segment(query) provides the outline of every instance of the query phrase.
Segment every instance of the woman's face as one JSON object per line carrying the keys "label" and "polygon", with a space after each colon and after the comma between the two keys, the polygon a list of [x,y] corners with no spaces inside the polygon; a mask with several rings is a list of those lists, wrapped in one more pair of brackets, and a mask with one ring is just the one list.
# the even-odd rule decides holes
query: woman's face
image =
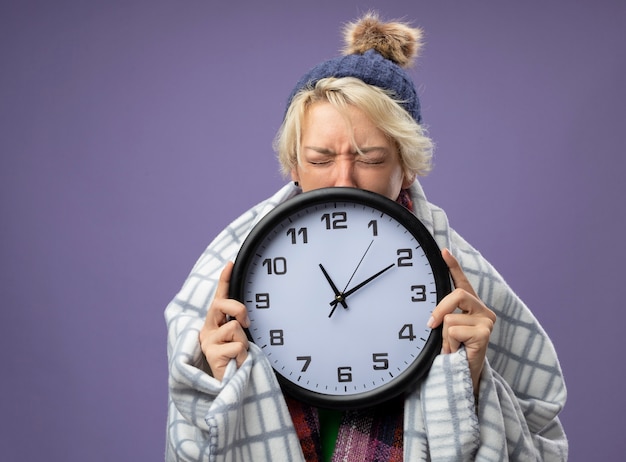
{"label": "woman's face", "polygon": [[[409,186],[413,180],[405,177],[401,164],[398,150],[395,145],[381,130],[377,128],[361,110],[353,106],[347,107],[351,126],[346,121],[340,112],[328,102],[317,102],[309,107],[303,120],[300,163],[291,172],[292,179],[299,182],[303,192],[325,187],[354,187],[379,193],[393,200],[397,198],[401,189]],[[362,154],[356,151],[353,142],[357,145]]]}

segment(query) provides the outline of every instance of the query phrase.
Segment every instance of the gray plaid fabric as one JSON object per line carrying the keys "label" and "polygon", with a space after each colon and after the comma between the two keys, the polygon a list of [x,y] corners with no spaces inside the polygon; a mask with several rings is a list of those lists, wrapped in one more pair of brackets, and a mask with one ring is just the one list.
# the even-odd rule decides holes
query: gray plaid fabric
{"label": "gray plaid fabric", "polygon": [[[440,461],[567,460],[568,444],[558,416],[566,401],[566,389],[558,360],[551,341],[530,311],[482,256],[449,227],[445,212],[427,202],[419,183],[415,182],[410,189],[416,214],[432,233],[440,246],[449,248],[458,259],[479,296],[498,316],[491,339],[476,406],[465,351],[461,348],[457,353],[438,356],[425,380],[407,396],[405,403],[404,432],[404,461]],[[232,360],[221,383],[209,375],[199,346],[198,335],[214,293],[220,273],[226,261],[234,259],[244,239],[260,218],[280,203],[297,194],[299,190],[291,182],[270,198],[243,214],[217,236],[196,263],[180,291],[165,310],[168,332],[169,391],[166,461],[304,461],[297,436],[282,394],[269,363],[257,347],[252,343],[248,357],[239,369]]]}

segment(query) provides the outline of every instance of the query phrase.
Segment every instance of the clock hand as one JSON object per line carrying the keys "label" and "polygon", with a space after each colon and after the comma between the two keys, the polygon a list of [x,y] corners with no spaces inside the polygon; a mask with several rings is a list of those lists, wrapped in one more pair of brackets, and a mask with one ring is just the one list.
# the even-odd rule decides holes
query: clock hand
{"label": "clock hand", "polygon": [[347,305],[345,302],[345,294],[343,293],[347,288],[358,270],[366,255],[373,244],[374,240],[372,240],[365,251],[353,272],[348,281],[345,287],[341,293],[335,292],[336,297],[333,304],[332,302],[331,304],[333,307],[328,317],[330,318],[334,312],[336,308],[338,303],[341,302],[343,307],[347,309]]}
{"label": "clock hand", "polygon": [[[396,263],[393,263],[388,266],[355,286],[353,288],[342,294],[342,298],[344,299],[369,283],[393,267]],[[329,303],[333,308],[333,312],[339,302],[340,301],[336,299]]]}
{"label": "clock hand", "polygon": [[325,269],[322,264],[319,264],[319,266],[332,289],[335,295],[335,299],[339,303],[341,303],[343,307],[347,309],[348,307],[346,302],[345,302],[343,294],[341,294],[336,286]]}
{"label": "clock hand", "polygon": [[372,245],[374,241],[375,240],[372,240],[365,251],[357,265],[346,285],[344,288],[342,293],[345,292],[356,273],[361,264]]}

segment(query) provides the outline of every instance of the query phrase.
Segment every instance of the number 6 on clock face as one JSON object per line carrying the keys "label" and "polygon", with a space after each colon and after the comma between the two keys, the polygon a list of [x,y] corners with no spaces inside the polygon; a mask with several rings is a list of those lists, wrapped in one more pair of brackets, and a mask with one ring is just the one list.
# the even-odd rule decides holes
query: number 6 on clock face
{"label": "number 6 on clock face", "polygon": [[449,274],[436,243],[426,228],[415,216],[398,204],[378,194],[352,188],[326,188],[301,194],[276,207],[256,225],[244,243],[237,257],[231,280],[230,295],[246,305],[251,324],[246,333],[251,341],[260,347],[274,369],[283,388],[295,397],[316,406],[343,409],[371,406],[404,393],[424,377],[441,347],[441,331],[427,328],[427,321],[436,305],[451,289]]}

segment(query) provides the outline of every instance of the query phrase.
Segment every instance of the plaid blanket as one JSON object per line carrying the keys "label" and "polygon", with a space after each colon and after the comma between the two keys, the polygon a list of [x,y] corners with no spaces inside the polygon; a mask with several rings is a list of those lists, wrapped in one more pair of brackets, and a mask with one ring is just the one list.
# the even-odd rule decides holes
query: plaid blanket
{"label": "plaid blanket", "polygon": [[[431,232],[440,246],[449,248],[459,261],[473,286],[481,298],[498,316],[492,335],[476,404],[464,348],[453,354],[437,356],[426,379],[405,397],[403,420],[403,459],[407,461],[438,461],[567,460],[568,444],[558,416],[566,401],[566,389],[557,356],[550,340],[534,316],[489,263],[451,228],[444,211],[427,202],[419,183],[410,186],[414,212]],[[165,310],[168,333],[169,392],[166,453],[166,461],[302,461],[306,459],[286,402],[269,363],[258,347],[251,343],[248,357],[239,369],[232,361],[221,382],[208,375],[197,337],[214,293],[221,270],[226,261],[234,259],[244,239],[259,219],[278,204],[299,193],[299,189],[290,182],[274,195],[243,214],[218,235],[197,261],[179,292]],[[370,460],[353,458],[357,452],[347,451],[339,460]]]}

